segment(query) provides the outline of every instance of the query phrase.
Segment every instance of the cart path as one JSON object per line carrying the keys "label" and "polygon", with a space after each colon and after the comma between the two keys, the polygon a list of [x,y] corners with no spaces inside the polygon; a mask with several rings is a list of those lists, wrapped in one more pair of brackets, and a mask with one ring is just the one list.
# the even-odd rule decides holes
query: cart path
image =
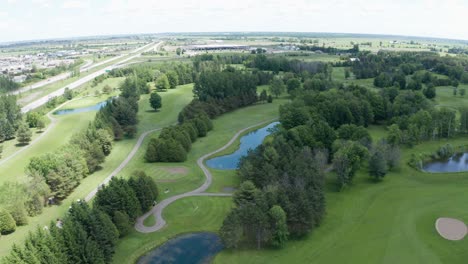
{"label": "cart path", "polygon": [[[212,175],[210,171],[206,168],[204,164],[204,160],[209,157],[224,150],[234,143],[237,138],[244,132],[255,127],[268,123],[275,121],[277,118],[261,122],[240,130],[231,138],[229,142],[222,147],[214,151],[204,155],[197,160],[197,164],[202,170],[205,176],[205,182],[201,186],[194,190],[181,194],[170,197],[160,202],[149,211],[142,216],[137,219],[135,226],[136,230],[142,233],[149,233],[157,231],[161,229],[166,225],[166,221],[164,219],[162,215],[163,210],[169,205],[174,202],[182,198],[188,197],[199,196],[208,196],[227,197],[233,195],[230,193],[210,193],[204,192],[208,189],[212,182]],[[143,224],[144,220],[150,215],[154,215],[156,222],[153,226],[148,227]]]}
{"label": "cart path", "polygon": [[101,182],[101,184],[94,189],[85,197],[85,201],[90,201],[96,194],[99,189],[100,185],[105,185],[124,168],[131,160],[137,152],[141,146],[146,136],[152,133],[164,129],[162,128],[157,128],[145,132],[140,135],[137,142],[131,151],[127,156],[123,162],[108,176]]}
{"label": "cart path", "polygon": [[70,102],[84,98],[85,97],[79,97],[65,102],[55,108],[47,113],[46,116],[51,122],[50,123],[41,133],[39,136],[32,140],[29,144],[22,147],[18,150],[6,157],[1,159],[0,162],[0,166],[16,156],[29,148],[39,141],[42,138],[50,131],[55,127],[57,123],[57,119],[53,116],[53,112],[61,108]]}

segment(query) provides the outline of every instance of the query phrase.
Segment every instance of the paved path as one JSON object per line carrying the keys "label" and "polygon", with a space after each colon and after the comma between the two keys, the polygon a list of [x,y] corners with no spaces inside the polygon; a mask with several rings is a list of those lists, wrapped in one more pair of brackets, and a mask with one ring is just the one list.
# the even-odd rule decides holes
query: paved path
{"label": "paved path", "polygon": [[[272,120],[264,121],[248,127],[241,130],[236,133],[227,144],[220,148],[199,158],[197,161],[197,165],[201,168],[206,178],[204,183],[196,189],[185,193],[170,197],[162,201],[155,206],[148,212],[142,216],[137,219],[135,226],[136,230],[142,233],[149,233],[157,231],[161,229],[165,226],[166,222],[162,216],[162,211],[169,205],[177,200],[187,197],[198,196],[231,196],[231,193],[206,193],[205,191],[208,189],[212,182],[212,175],[210,171],[205,167],[204,162],[205,159],[228,148],[242,133],[257,126],[274,121],[275,119]],[[150,215],[154,215],[156,220],[155,225],[148,227],[143,224],[144,220]]]}
{"label": "paved path", "polygon": [[[163,128],[158,128],[151,130],[147,131],[140,135],[137,142],[130,153],[122,163],[107,177],[106,177],[100,185],[104,184],[105,185],[127,165],[137,152],[144,140],[147,135],[156,131],[158,131],[162,129]],[[85,201],[90,201],[96,194],[99,189],[99,186],[94,189],[85,197]]]}
{"label": "paved path", "polygon": [[29,143],[28,145],[24,146],[12,154],[0,160],[0,165],[4,164],[5,163],[16,156],[24,151],[29,148],[36,143],[55,127],[57,123],[57,119],[53,116],[53,112],[54,112],[68,103],[75,100],[81,99],[84,97],[79,97],[81,98],[76,98],[65,102],[55,108],[46,114],[46,117],[50,119],[51,123],[47,126],[45,130],[43,130],[41,134]]}

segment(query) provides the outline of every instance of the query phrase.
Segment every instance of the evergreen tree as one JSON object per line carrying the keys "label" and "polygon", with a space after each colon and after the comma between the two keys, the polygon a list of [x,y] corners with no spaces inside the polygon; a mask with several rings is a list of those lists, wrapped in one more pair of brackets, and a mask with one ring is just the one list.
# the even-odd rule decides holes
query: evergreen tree
{"label": "evergreen tree", "polygon": [[11,215],[10,213],[3,209],[0,209],[0,234],[5,235],[5,234],[9,234],[15,231],[16,229],[16,225],[15,221]]}
{"label": "evergreen tree", "polygon": [[125,212],[117,211],[114,214],[112,221],[113,221],[119,232],[119,236],[122,237],[123,237],[130,233],[133,228],[133,227],[130,220],[128,216]]}
{"label": "evergreen tree", "polygon": [[26,145],[31,141],[32,133],[28,126],[26,124],[22,123],[19,127],[17,131],[17,137],[19,144],[24,145]]}
{"label": "evergreen tree", "polygon": [[286,215],[282,208],[280,206],[276,205],[270,209],[269,213],[272,229],[272,237],[271,241],[273,246],[278,247],[283,247],[287,241],[288,239],[289,231],[288,233],[288,228],[286,222]]}
{"label": "evergreen tree", "polygon": [[131,177],[128,182],[129,186],[133,189],[140,203],[143,212],[148,211],[153,205],[154,201],[156,201],[158,194],[157,186],[151,177],[147,176],[145,172],[141,171],[134,171]]}
{"label": "evergreen tree", "polygon": [[222,240],[225,247],[229,249],[233,248],[237,248],[242,238],[243,230],[240,219],[236,210],[232,210],[226,217],[224,220],[220,230],[220,236]]}
{"label": "evergreen tree", "polygon": [[96,208],[101,210],[109,215],[113,215],[115,211],[121,211],[127,213],[127,214],[132,222],[141,214],[141,210],[139,202],[137,198],[133,189],[131,188],[126,180],[114,177],[111,181],[98,192],[94,200],[94,205]]}

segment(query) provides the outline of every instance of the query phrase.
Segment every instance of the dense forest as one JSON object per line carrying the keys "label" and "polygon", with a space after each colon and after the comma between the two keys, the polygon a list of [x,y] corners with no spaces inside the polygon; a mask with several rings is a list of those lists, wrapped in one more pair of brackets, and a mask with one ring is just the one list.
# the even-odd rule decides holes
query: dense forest
{"label": "dense forest", "polygon": [[147,147],[145,158],[148,162],[181,162],[186,160],[187,154],[191,149],[191,145],[197,138],[206,136],[208,131],[212,130],[213,126],[210,119],[214,118],[226,112],[258,102],[257,89],[258,80],[256,75],[249,72],[243,72],[230,67],[223,70],[204,70],[198,74],[195,82],[193,91],[196,97],[190,104],[183,108],[178,117],[179,124],[175,126],[164,128],[158,138],[152,138]]}

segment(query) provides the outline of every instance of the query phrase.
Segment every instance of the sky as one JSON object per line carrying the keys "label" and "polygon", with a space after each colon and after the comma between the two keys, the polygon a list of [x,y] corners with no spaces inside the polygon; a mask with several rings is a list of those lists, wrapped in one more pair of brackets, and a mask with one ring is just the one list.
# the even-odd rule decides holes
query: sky
{"label": "sky", "polygon": [[0,0],[0,42],[102,35],[174,32],[244,32],[261,31],[359,33],[416,36],[447,38],[468,40],[468,29],[465,25],[468,14],[468,0],[313,0],[148,0]]}

